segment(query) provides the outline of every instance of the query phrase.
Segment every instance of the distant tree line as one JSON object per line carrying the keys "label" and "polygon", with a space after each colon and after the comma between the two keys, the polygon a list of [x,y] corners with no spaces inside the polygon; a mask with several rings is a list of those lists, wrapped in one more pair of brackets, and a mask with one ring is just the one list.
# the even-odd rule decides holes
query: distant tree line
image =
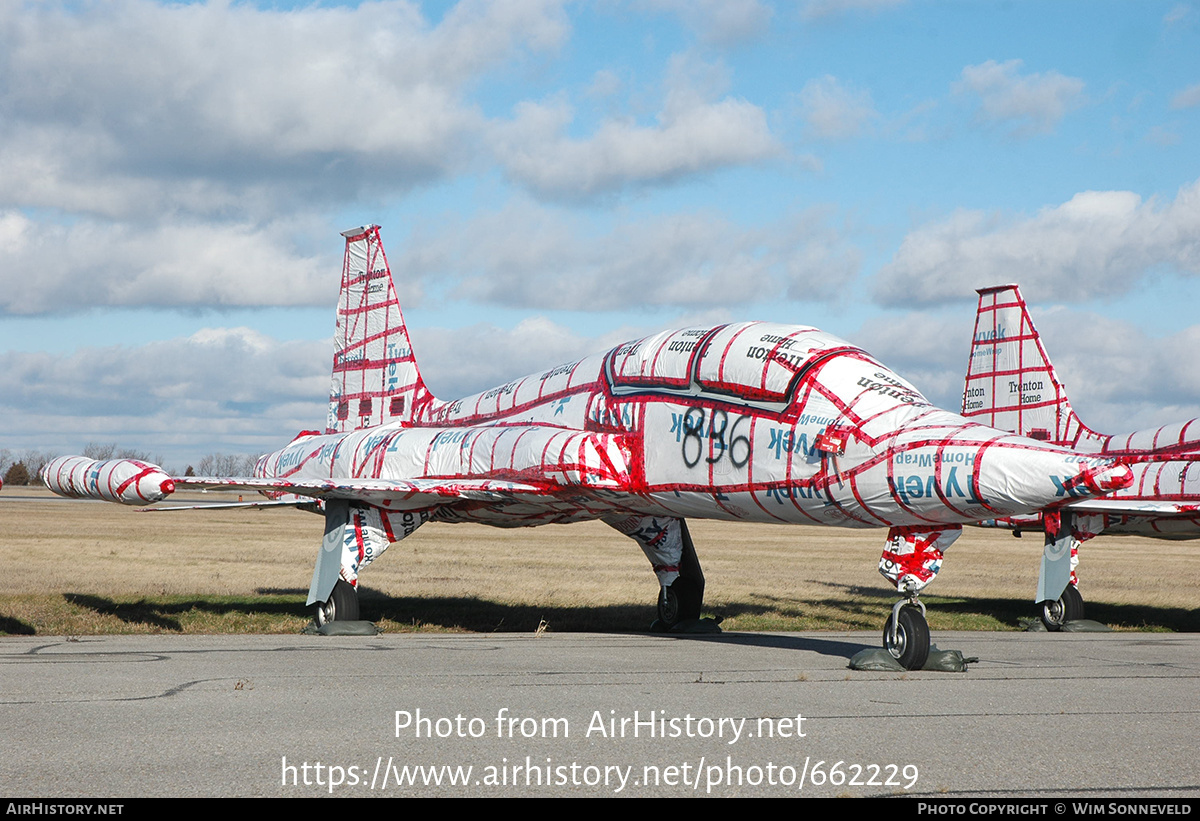
{"label": "distant tree line", "polygon": [[198,462],[192,475],[207,476],[252,476],[257,462],[257,456],[252,456],[216,453],[205,456]]}
{"label": "distant tree line", "polygon": [[59,454],[52,452],[32,449],[18,452],[0,448],[0,478],[5,486],[15,486],[41,483],[40,474],[41,468]]}

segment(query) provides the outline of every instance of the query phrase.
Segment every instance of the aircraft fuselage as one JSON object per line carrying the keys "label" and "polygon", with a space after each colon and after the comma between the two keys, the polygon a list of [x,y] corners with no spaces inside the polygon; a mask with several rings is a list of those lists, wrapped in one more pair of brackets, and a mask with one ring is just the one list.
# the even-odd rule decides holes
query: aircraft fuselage
{"label": "aircraft fuselage", "polygon": [[[932,406],[911,384],[857,347],[815,328],[753,322],[667,331],[452,402],[430,401],[410,420],[344,433],[305,436],[259,461],[259,475],[278,479],[491,480],[499,496],[434,514],[434,518],[518,526],[629,514],[855,527],[939,526],[1010,515],[1052,504],[1063,492],[1095,493],[1078,480],[1082,469],[1102,469],[1104,462],[997,430]],[[537,501],[503,497],[503,482],[542,487],[545,496]],[[382,490],[371,502],[387,509],[410,509],[425,505]]]}

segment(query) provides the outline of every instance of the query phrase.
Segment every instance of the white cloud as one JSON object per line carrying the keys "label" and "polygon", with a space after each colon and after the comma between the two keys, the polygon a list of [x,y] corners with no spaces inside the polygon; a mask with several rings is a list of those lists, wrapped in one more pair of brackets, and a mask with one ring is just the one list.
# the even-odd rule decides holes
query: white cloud
{"label": "white cloud", "polygon": [[983,122],[1011,125],[1011,135],[1020,137],[1051,132],[1068,112],[1081,104],[1084,85],[1082,80],[1051,71],[1044,73],[1018,74],[1023,61],[1015,59],[1001,63],[991,60],[981,64],[965,67],[962,71],[962,79],[953,86],[954,93],[978,97],[980,106],[976,117]]}
{"label": "white cloud", "polygon": [[[1163,338],[1152,338],[1129,322],[1091,313],[1031,303],[1032,316],[1060,379],[1065,385],[1074,408],[1087,425],[1104,434],[1126,433],[1200,417],[1200,361],[1193,354],[1200,342],[1200,324]],[[975,312],[965,307],[948,315],[934,312],[900,312],[869,322],[848,337],[915,384],[936,405],[956,412],[961,405]]]}
{"label": "white cloud", "polygon": [[887,8],[905,4],[908,0],[805,0],[802,4],[802,16],[807,19],[815,19],[845,13],[864,11],[869,12],[877,12]]}
{"label": "white cloud", "polygon": [[1163,17],[1164,24],[1169,27],[1184,22],[1188,21],[1194,17],[1194,10],[1186,3],[1176,3]]}
{"label": "white cloud", "polygon": [[483,391],[501,384],[603,351],[647,332],[628,328],[615,329],[597,337],[581,335],[572,329],[540,316],[530,316],[510,330],[483,323],[460,328],[414,328],[410,330],[424,379],[432,392],[441,399],[452,400]]}
{"label": "white cloud", "polygon": [[[78,454],[89,442],[115,442],[121,447],[162,456],[178,470],[212,452],[258,454],[279,448],[301,430],[323,428],[327,407],[333,341],[279,341],[248,328],[206,328],[188,337],[154,342],[145,345],[84,348],[69,354],[0,352],[0,416],[5,422],[5,449],[32,449]],[[531,317],[510,330],[482,324],[457,329],[413,328],[414,348],[430,388],[442,398],[453,399],[602,350],[646,331],[615,332],[592,339],[540,317]]]}
{"label": "white cloud", "polygon": [[1182,109],[1200,106],[1200,82],[1179,91],[1173,96],[1170,104],[1172,109]]}
{"label": "white cloud", "polygon": [[438,277],[447,282],[454,297],[477,302],[540,309],[595,311],[664,306],[694,310],[790,298],[813,301],[836,298],[857,275],[861,261],[858,253],[825,210],[811,209],[759,228],[747,228],[710,213],[676,214],[623,220],[603,233],[590,232],[582,219],[526,202],[517,202],[464,224],[442,223],[435,232],[418,231],[400,257],[392,256],[393,266],[411,276]]}
{"label": "white cloud", "polygon": [[1176,145],[1183,141],[1179,132],[1168,126],[1155,125],[1148,130],[1144,139],[1149,143],[1165,147]]}
{"label": "white cloud", "polygon": [[498,64],[520,60],[525,53],[559,48],[570,30],[557,1],[460,2],[432,27],[412,3],[386,2],[331,8],[311,7],[286,13],[227,3],[165,5],[139,0],[75,7],[14,2],[0,8],[0,175],[5,179],[0,206],[63,208],[74,212],[129,217],[158,213],[164,207],[213,213],[235,204],[245,211],[259,198],[269,208],[279,192],[338,202],[364,189],[404,187],[449,173],[471,158],[484,119],[465,95],[468,85]]}
{"label": "white cloud", "polygon": [[116,442],[122,447],[163,455],[170,461],[193,461],[213,450],[257,454],[279,446],[300,430],[321,425],[327,405],[332,342],[278,341],[244,328],[206,330],[189,337],[135,346],[84,348],[67,355],[14,352],[0,354],[0,416],[5,418],[10,440],[17,446],[76,453],[89,442]]}
{"label": "white cloud", "polygon": [[843,139],[859,136],[879,116],[875,109],[869,92],[845,86],[836,77],[826,75],[818,79],[808,81],[799,93],[802,115],[809,135],[818,139]]}
{"label": "white cloud", "polygon": [[676,13],[683,24],[693,31],[701,41],[718,46],[728,46],[746,42],[760,35],[768,28],[774,12],[771,7],[757,0],[650,0],[647,6]]}
{"label": "white cloud", "polygon": [[86,219],[69,224],[38,223],[16,211],[0,212],[0,315],[67,313],[99,306],[159,306],[188,307],[310,305],[332,304],[336,296],[338,261],[333,255],[302,255],[296,248],[295,234],[315,231],[304,221],[279,222],[263,225],[183,221],[133,226]]}
{"label": "white cloud", "polygon": [[754,163],[778,155],[782,149],[768,127],[765,111],[750,102],[729,97],[714,101],[714,88],[723,82],[724,70],[676,55],[670,67],[664,104],[653,125],[641,125],[631,120],[611,118],[603,121],[591,136],[579,140],[567,134],[575,113],[562,98],[539,103],[523,102],[516,107],[512,121],[494,127],[495,154],[509,175],[539,194],[554,198],[579,199],[618,190],[627,186],[670,181],[683,176],[730,166]]}
{"label": "white cloud", "polygon": [[618,93],[622,86],[622,81],[616,72],[608,69],[601,69],[595,73],[593,80],[587,91],[587,96],[601,99],[612,97]]}
{"label": "white cloud", "polygon": [[1191,275],[1200,274],[1200,180],[1183,187],[1172,202],[1160,203],[1153,199],[1145,201],[1130,191],[1085,191],[1059,206],[1045,208],[1032,218],[1006,217],[962,210],[942,222],[921,227],[907,235],[891,262],[881,270],[876,284],[876,300],[887,303],[918,305],[950,302],[971,297],[974,288],[1019,280],[1031,298],[1077,298],[1124,293],[1160,265]]}
{"label": "white cloud", "polygon": [[1153,338],[1127,321],[1080,311],[1032,306],[1031,313],[1058,375],[1066,387],[1073,406],[1085,424],[1104,434],[1126,433],[1200,417],[1200,363],[1193,354],[1200,342],[1200,326],[1192,326],[1164,338]]}

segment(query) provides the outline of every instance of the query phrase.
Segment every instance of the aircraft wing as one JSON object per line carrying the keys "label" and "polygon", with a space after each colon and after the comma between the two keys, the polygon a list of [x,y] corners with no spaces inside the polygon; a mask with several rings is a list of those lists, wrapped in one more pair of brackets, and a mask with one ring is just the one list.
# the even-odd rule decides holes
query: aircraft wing
{"label": "aircraft wing", "polygon": [[536,473],[528,466],[506,467],[522,476],[521,480],[465,475],[441,475],[435,478],[390,479],[384,478],[218,477],[172,477],[157,466],[134,460],[94,461],[81,456],[65,456],[50,462],[41,474],[45,485],[61,496],[93,498],[125,504],[153,504],[180,490],[262,492],[271,502],[238,502],[199,504],[198,508],[227,507],[270,507],[307,504],[318,499],[344,499],[394,510],[413,510],[465,502],[492,504],[520,503],[537,505],[559,498],[575,498],[620,485],[620,481],[598,478],[574,463],[552,463]]}
{"label": "aircraft wing", "polygon": [[189,510],[246,509],[264,509],[288,507],[299,507],[305,505],[314,505],[315,501],[303,497],[293,496],[288,499],[264,499],[252,501],[200,503],[189,505],[178,505],[138,508],[139,512],[167,512]]}
{"label": "aircraft wing", "polygon": [[364,502],[396,510],[425,508],[457,501],[471,501],[492,503],[525,500],[534,497],[543,498],[558,488],[546,485],[486,479],[421,479],[399,480],[371,479],[306,479],[225,477],[175,477],[175,489],[214,490],[258,492],[270,494],[290,494],[311,499],[341,499]]}
{"label": "aircraft wing", "polygon": [[1064,506],[1072,511],[1088,513],[1102,513],[1116,515],[1176,516],[1193,516],[1200,512],[1200,504],[1149,500],[1099,498],[1078,501]]}

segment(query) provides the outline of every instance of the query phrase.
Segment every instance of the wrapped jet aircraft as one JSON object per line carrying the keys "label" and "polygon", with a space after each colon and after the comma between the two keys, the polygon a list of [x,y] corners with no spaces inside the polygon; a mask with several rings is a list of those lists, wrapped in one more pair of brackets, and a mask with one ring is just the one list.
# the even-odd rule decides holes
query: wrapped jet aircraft
{"label": "wrapped jet aircraft", "polygon": [[1085,426],[1071,406],[1064,387],[1051,364],[1017,284],[978,289],[980,297],[963,401],[963,415],[1044,442],[1071,448],[1080,453],[1117,460],[1132,468],[1134,481],[1103,498],[1077,498],[1074,490],[1065,486],[1057,491],[1058,506],[1040,515],[1002,519],[996,523],[1016,529],[1045,530],[1046,542],[1037,594],[1045,624],[1054,631],[1066,621],[1084,618],[1084,605],[1075,571],[1080,543],[1101,533],[1132,534],[1167,539],[1200,539],[1200,420],[1195,419],[1154,429],[1118,435],[1102,435]]}
{"label": "wrapped jet aircraft", "polygon": [[325,533],[308,596],[318,622],[358,618],[358,574],[387,548],[428,522],[471,522],[511,528],[598,519],[637,542],[659,579],[658,625],[685,628],[700,617],[705,580],[685,523],[688,518],[890,529],[879,569],[902,593],[884,630],[884,646],[909,669],[921,668],[929,652],[929,630],[918,594],[940,569],[944,549],[957,538],[964,523],[1024,514],[1124,487],[1132,478],[1128,467],[979,424],[931,405],[916,388],[860,348],[813,327],[753,321],[666,331],[454,401],[435,399],[421,378],[376,225],[347,231],[328,416],[324,431],[303,431],[288,445],[259,459],[255,477],[171,477],[153,465],[127,460],[100,463],[67,456],[45,467],[45,484],[61,493],[138,504],[162,499],[176,488],[226,488],[302,499],[324,513]]}

